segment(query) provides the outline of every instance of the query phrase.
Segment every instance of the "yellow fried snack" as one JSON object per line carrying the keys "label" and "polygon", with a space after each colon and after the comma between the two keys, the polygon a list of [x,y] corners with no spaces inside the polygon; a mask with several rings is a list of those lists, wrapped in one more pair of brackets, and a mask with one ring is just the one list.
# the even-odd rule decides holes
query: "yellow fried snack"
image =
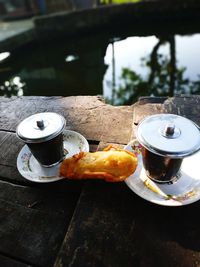
{"label": "yellow fried snack", "polygon": [[134,154],[130,152],[125,150],[115,149],[109,150],[110,148],[103,151],[93,152],[81,152],[63,161],[60,167],[60,176],[65,177],[71,179],[103,179],[110,182],[118,182],[123,181],[132,174],[135,170],[137,166],[137,158]]}

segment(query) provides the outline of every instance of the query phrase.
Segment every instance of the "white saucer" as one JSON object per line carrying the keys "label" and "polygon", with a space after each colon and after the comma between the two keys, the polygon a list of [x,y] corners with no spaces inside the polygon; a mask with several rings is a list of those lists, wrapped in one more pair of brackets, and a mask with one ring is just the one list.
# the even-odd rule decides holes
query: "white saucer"
{"label": "white saucer", "polygon": [[[27,145],[24,145],[19,154],[17,158],[17,166],[18,170],[22,176],[28,180],[35,182],[44,183],[52,182],[57,181],[61,179],[63,179],[63,177],[59,177],[59,169],[60,163],[55,166],[47,168],[41,166],[32,154]],[[86,139],[80,134],[74,131],[67,130],[63,130],[63,139],[64,149],[66,154],[65,158],[71,157],[72,156],[82,151],[88,152],[89,150],[89,145]]]}
{"label": "white saucer", "polygon": [[167,206],[180,206],[190,204],[200,199],[200,151],[189,157],[187,157],[183,160],[178,179],[171,184],[159,184],[154,182],[147,177],[143,165],[141,151],[140,152],[141,147],[137,140],[132,140],[124,149],[128,150],[136,154],[138,158],[138,165],[135,173],[125,180],[126,184],[131,190],[144,199],[157,204]]}

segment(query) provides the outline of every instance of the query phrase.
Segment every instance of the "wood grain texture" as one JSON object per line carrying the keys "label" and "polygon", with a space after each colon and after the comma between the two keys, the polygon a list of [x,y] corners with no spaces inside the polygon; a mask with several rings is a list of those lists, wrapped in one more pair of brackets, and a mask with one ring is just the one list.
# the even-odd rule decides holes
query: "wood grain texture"
{"label": "wood grain texture", "polygon": [[24,144],[24,143],[17,138],[16,134],[12,132],[0,131],[0,177],[9,181],[15,182],[28,183],[28,181],[23,178],[20,174],[17,169],[16,162],[17,164],[17,157],[20,151]]}
{"label": "wood grain texture", "polygon": [[[194,214],[198,214],[199,208],[199,201],[191,205],[177,208],[164,207],[152,204],[136,196],[133,192],[128,189],[124,183],[117,184],[113,184],[97,181],[89,181],[85,186],[83,190],[70,225],[61,248],[58,254],[54,267],[64,267],[69,266],[74,267],[89,266],[113,266],[117,267],[125,266],[156,267],[154,266],[173,267],[197,267],[200,263],[200,234],[199,227],[200,219]],[[170,112],[176,114],[183,115],[192,119],[197,123],[199,120],[199,112],[194,111],[193,107],[197,101],[195,97],[185,98],[183,102],[179,98],[175,98],[165,99],[162,103],[145,100],[134,105],[133,122],[139,123],[144,117],[152,114]],[[103,148],[106,143],[101,142],[99,146]],[[183,107],[180,103],[184,103]]]}
{"label": "wood grain texture", "polygon": [[87,183],[83,191],[66,236],[54,266],[59,267],[69,266],[74,267],[86,267],[93,266],[97,267],[104,266],[128,266],[140,266],[135,264],[138,260],[138,254],[137,243],[135,239],[135,231],[138,225],[139,227],[139,220],[137,219],[141,200],[128,189],[124,183],[111,184],[109,183],[98,181],[92,181]]}
{"label": "wood grain texture", "polygon": [[92,181],[87,183],[83,191],[62,246],[55,263],[53,267],[92,267],[113,266],[118,267],[125,266],[156,267],[154,266],[174,267],[178,266],[183,267],[196,267],[200,262],[200,234],[199,227],[200,219],[194,215],[199,209],[199,203],[178,208],[165,207],[152,204],[136,196],[124,183],[116,184],[111,184],[97,181],[97,182]]}
{"label": "wood grain texture", "polygon": [[143,98],[133,105],[125,107],[114,107],[107,105],[97,97],[27,97],[7,99],[0,98],[0,177],[5,181],[0,181],[0,255],[8,257],[15,262],[33,266],[76,267],[119,267],[123,266],[150,267],[160,266],[165,267],[196,267],[200,265],[200,233],[199,228],[200,220],[197,215],[199,210],[199,201],[189,206],[174,208],[158,206],[141,199],[128,188],[125,183],[112,184],[101,181],[78,181],[74,182],[65,180],[50,184],[41,184],[25,183],[18,173],[16,167],[16,158],[23,144],[15,135],[15,130],[18,123],[27,116],[38,112],[51,111],[61,113],[66,119],[68,128],[82,133],[87,139],[92,141],[91,150],[102,149],[110,143],[123,147],[130,139],[135,137],[135,131],[138,123],[146,116],[158,113],[172,113],[182,115],[191,119],[198,124],[200,123],[200,96],[188,97],[184,96],[164,99]]}
{"label": "wood grain texture", "polygon": [[[17,138],[15,131],[18,124],[27,117],[36,113],[43,112],[56,112],[64,116],[66,120],[66,129],[74,130],[84,135],[91,142],[91,150],[94,150],[96,145],[100,140],[110,143],[119,143],[126,144],[130,139],[132,128],[132,106],[122,107],[114,107],[110,105],[106,105],[101,98],[94,96],[80,96],[75,97],[23,97],[19,98],[15,97],[11,98],[0,97],[0,150],[0,177],[13,182],[28,183],[17,171],[16,164],[18,154],[24,144],[24,143]],[[95,145],[92,145],[95,141]]]}
{"label": "wood grain texture", "polygon": [[49,111],[61,114],[66,118],[66,128],[77,131],[84,135],[88,140],[103,140],[107,142],[125,143],[129,140],[131,135],[132,115],[133,110],[132,106],[116,107],[105,104],[99,97],[93,96],[79,96],[75,97],[26,97],[18,98],[14,97],[10,99],[2,97],[0,97],[0,130],[7,131],[15,131],[17,126],[22,120],[31,115],[36,113]]}
{"label": "wood grain texture", "polygon": [[12,259],[3,255],[0,255],[0,265],[4,267],[35,267],[32,265],[28,264],[17,261],[14,259]]}
{"label": "wood grain texture", "polygon": [[0,158],[0,163],[3,165],[7,165],[15,167],[16,165],[17,156],[22,147],[23,147],[24,143],[18,139],[15,133],[0,131],[0,145],[1,149]]}
{"label": "wood grain texture", "polygon": [[182,96],[179,96],[167,98],[166,97],[162,98],[152,97],[142,97],[133,107],[133,111],[132,138],[135,138],[135,134],[137,129],[137,126],[141,121],[143,119],[147,116],[155,114],[164,113],[170,113],[180,115],[192,120],[194,122],[198,125],[200,125],[200,95],[191,96],[187,96],[186,95]]}
{"label": "wood grain texture", "polygon": [[197,95],[193,96],[179,96],[170,98],[165,101],[163,105],[164,112],[169,113],[171,113],[183,116],[188,118],[192,120],[197,124],[200,125],[200,95]]}
{"label": "wood grain texture", "polygon": [[133,118],[132,129],[132,139],[135,139],[136,137],[136,133],[138,125],[143,119],[147,116],[164,112],[163,105],[163,104],[157,102],[157,100],[155,104],[153,100],[154,99],[148,98],[150,99],[146,99],[144,103],[143,99],[142,102],[138,101],[134,106]]}
{"label": "wood grain texture", "polygon": [[70,221],[80,193],[80,185],[71,183],[65,181],[60,187],[54,185],[40,186],[38,188],[15,185],[1,181],[0,183],[0,255],[2,253],[15,260],[25,262],[28,264],[36,266],[52,266],[57,254]]}

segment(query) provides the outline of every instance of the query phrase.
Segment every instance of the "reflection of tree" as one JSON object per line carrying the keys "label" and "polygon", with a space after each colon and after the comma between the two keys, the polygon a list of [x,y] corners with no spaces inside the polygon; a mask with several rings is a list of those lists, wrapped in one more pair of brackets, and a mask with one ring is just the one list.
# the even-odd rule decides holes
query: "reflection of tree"
{"label": "reflection of tree", "polygon": [[[175,87],[176,71],[176,61],[175,42],[175,38],[174,36],[170,36],[166,38],[160,38],[158,42],[153,49],[150,56],[149,65],[151,67],[151,71],[148,79],[149,89],[153,86],[154,82],[156,76],[161,78],[160,75],[162,75],[162,68],[163,68],[159,61],[158,57],[160,56],[158,53],[158,48],[159,50],[160,46],[168,42],[170,46],[170,58],[169,62],[162,62],[166,64],[166,70],[169,72],[163,75],[169,75],[169,90],[168,95],[171,96],[174,94]],[[148,92],[151,93],[153,92]]]}
{"label": "reflection of tree", "polygon": [[[175,36],[169,36],[167,37],[160,37],[157,43],[154,47],[149,57],[141,59],[143,66],[149,70],[148,77],[144,78],[133,70],[126,68],[122,68],[122,73],[120,78],[121,82],[118,88],[115,89],[114,100],[113,98],[112,104],[130,104],[136,101],[138,97],[146,95],[163,96],[172,96],[176,94],[186,93],[191,94],[200,92],[200,80],[192,81],[184,77],[185,72],[187,68],[178,68],[176,65]],[[158,51],[160,47],[168,42],[169,45],[169,51],[170,57],[163,55]]]}

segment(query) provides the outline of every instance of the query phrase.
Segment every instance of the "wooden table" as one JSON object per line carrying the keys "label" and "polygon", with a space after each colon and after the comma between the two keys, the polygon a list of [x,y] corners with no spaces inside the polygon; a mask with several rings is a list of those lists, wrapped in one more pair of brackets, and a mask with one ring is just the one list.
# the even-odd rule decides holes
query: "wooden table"
{"label": "wooden table", "polygon": [[107,183],[103,181],[72,181],[64,180],[53,183],[44,184],[32,183],[23,178],[19,173],[16,167],[17,155],[24,144],[16,137],[15,132],[17,124],[28,116],[40,112],[53,111],[65,116],[67,123],[67,129],[78,131],[88,139],[91,151],[105,147],[109,142],[122,146],[134,138],[136,125],[146,115],[163,112],[180,114],[191,119],[200,125],[200,96],[191,97],[159,98],[143,98],[133,106],[115,107],[106,104],[96,96],[80,96],[78,97],[44,97],[0,98],[0,266],[9,267],[48,266],[69,267],[130,267],[151,267],[155,266],[170,267],[187,267],[200,266],[200,219],[199,215],[200,207],[199,201],[193,204],[181,207],[166,207],[153,204],[139,197],[128,188],[125,183]]}

